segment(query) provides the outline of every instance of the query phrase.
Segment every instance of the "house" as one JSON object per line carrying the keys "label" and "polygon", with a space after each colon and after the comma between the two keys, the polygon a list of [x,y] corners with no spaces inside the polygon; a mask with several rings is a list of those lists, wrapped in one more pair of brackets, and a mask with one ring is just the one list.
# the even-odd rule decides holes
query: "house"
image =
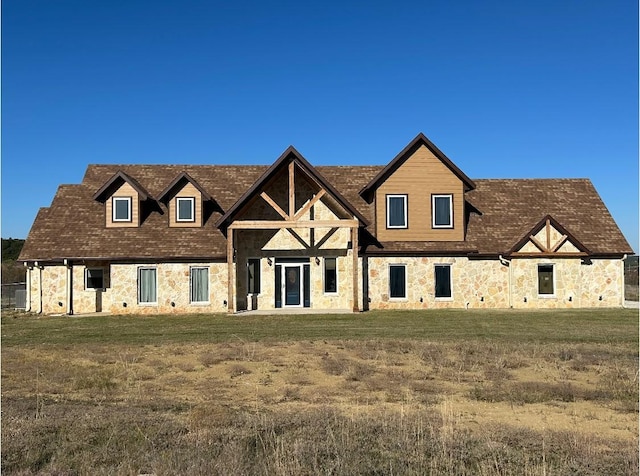
{"label": "house", "polygon": [[313,166],[291,146],[270,166],[166,165],[89,165],[81,184],[60,186],[50,207],[40,209],[19,258],[27,268],[29,311],[43,313],[193,313],[251,310],[273,310],[300,307],[357,311],[372,309],[615,307],[623,304],[623,258],[632,251],[589,179],[471,179],[421,133],[385,166]]}

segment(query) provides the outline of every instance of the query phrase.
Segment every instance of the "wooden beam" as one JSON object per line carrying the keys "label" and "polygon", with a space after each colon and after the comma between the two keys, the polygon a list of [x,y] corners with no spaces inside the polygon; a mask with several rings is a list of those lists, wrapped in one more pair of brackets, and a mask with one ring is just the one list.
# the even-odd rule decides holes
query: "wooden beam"
{"label": "wooden beam", "polygon": [[589,254],[585,252],[578,252],[556,253],[545,252],[539,253],[517,252],[513,252],[508,256],[517,257],[530,258],[547,257],[560,258],[569,257],[567,258],[576,257],[582,257],[589,256]]}
{"label": "wooden beam", "polygon": [[541,250],[539,251],[546,252],[550,250],[542,244],[532,235],[530,235],[530,239],[533,244]]}
{"label": "wooden beam", "polygon": [[289,216],[291,217],[295,215],[295,183],[294,179],[295,171],[295,165],[293,161],[289,163],[288,173],[289,171]]}
{"label": "wooden beam", "polygon": [[298,219],[303,215],[321,198],[327,192],[323,189],[321,189],[314,197],[297,212],[295,214],[293,218],[294,219]]}
{"label": "wooden beam", "polygon": [[337,232],[339,228],[331,228],[322,238],[317,244],[316,248],[319,249],[329,240],[329,238]]}
{"label": "wooden beam", "polygon": [[233,243],[234,231],[230,227],[227,231],[227,257],[228,279],[228,287],[227,310],[230,313],[234,313],[234,280]]}
{"label": "wooden beam", "polygon": [[546,224],[546,244],[547,242],[546,250],[550,250],[551,246],[551,241],[550,243],[551,237],[551,230],[550,221],[547,217]]}
{"label": "wooden beam", "polygon": [[353,312],[359,312],[358,295],[358,227],[352,227],[351,230],[352,254],[353,259],[352,274],[353,300],[353,307],[352,305]]}
{"label": "wooden beam", "polygon": [[293,229],[289,228],[285,229],[306,249],[310,249],[310,245],[306,243],[302,237],[296,233]]}
{"label": "wooden beam", "polygon": [[560,239],[549,251],[551,252],[555,252],[567,241],[568,237],[567,235],[563,235]]}
{"label": "wooden beam", "polygon": [[285,212],[282,209],[266,192],[263,192],[259,195],[281,216],[286,220],[290,220],[290,216]]}
{"label": "wooden beam", "polygon": [[336,228],[359,227],[359,222],[355,219],[347,219],[343,220],[300,220],[296,221],[286,220],[279,221],[265,220],[253,220],[235,221],[229,225],[228,229],[271,229],[294,228]]}

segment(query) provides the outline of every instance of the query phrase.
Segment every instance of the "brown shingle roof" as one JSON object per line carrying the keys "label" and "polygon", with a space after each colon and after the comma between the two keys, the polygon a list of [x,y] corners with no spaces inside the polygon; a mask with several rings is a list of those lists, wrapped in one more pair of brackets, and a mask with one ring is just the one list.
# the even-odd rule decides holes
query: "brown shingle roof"
{"label": "brown shingle roof", "polygon": [[[60,186],[50,207],[40,209],[21,253],[20,260],[53,260],[67,258],[142,259],[177,259],[224,258],[226,254],[226,238],[213,224],[223,215],[218,211],[213,211],[202,228],[169,228],[167,213],[151,212],[139,228],[106,228],[104,205],[92,199],[95,192],[120,170],[136,180],[152,196],[157,197],[181,172],[187,172],[226,212],[269,167],[263,166],[112,165],[89,165],[81,184]],[[480,213],[470,212],[465,242],[385,242],[382,249],[374,249],[381,253],[455,253],[504,254],[545,216],[549,214],[592,253],[617,255],[633,252],[590,182],[585,179],[523,179],[519,180],[474,180],[476,188],[466,194],[467,202]],[[370,222],[374,224],[374,205],[366,203],[359,194],[362,187],[373,179],[384,168],[371,166],[336,167],[320,166],[316,170]],[[368,231],[375,233],[373,224]]]}

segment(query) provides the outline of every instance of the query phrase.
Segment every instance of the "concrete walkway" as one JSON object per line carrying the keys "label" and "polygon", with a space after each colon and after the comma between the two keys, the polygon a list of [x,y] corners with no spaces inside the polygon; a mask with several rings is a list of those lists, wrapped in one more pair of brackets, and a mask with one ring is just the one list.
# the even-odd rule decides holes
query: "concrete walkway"
{"label": "concrete walkway", "polygon": [[240,316],[245,315],[300,315],[323,314],[352,314],[354,311],[347,309],[323,309],[301,308],[278,308],[280,309],[265,310],[237,311],[234,315]]}
{"label": "concrete walkway", "polygon": [[640,309],[640,302],[638,301],[630,301],[626,300],[624,304],[625,309],[626,308],[635,309]]}

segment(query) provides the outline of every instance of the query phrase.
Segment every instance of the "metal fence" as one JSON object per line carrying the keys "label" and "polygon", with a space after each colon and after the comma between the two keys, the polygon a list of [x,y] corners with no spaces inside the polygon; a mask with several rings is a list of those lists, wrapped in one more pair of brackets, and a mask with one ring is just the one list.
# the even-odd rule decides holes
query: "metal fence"
{"label": "metal fence", "polygon": [[26,283],[19,283],[1,284],[1,309],[26,309]]}

